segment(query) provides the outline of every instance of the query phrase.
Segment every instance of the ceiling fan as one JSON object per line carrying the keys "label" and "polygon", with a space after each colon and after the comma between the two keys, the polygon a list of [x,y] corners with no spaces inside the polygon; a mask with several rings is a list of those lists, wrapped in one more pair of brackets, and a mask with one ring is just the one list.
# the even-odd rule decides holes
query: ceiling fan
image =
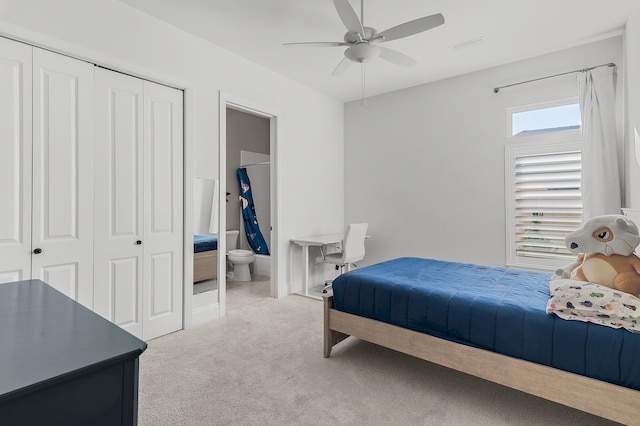
{"label": "ceiling fan", "polygon": [[[378,44],[418,34],[444,24],[444,16],[440,13],[412,20],[380,32],[373,28],[364,25],[364,0],[361,0],[361,8],[360,19],[348,0],[332,0],[340,18],[347,29],[342,42],[313,42],[283,43],[287,46],[314,47],[332,47],[347,46],[344,52],[344,57],[331,74],[335,76],[341,75],[353,62],[365,63],[378,57],[395,64],[407,67],[415,65],[418,61],[400,52]],[[363,99],[364,97],[364,65],[363,67]]]}

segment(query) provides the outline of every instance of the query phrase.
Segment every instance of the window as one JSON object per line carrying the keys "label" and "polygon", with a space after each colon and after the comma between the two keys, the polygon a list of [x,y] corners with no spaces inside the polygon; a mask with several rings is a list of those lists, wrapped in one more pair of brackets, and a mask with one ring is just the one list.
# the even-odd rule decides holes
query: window
{"label": "window", "polygon": [[578,102],[568,104],[521,111],[513,111],[511,115],[511,136],[525,136],[551,132],[580,129],[581,125],[581,116]]}
{"label": "window", "polygon": [[571,99],[509,109],[509,130],[506,151],[507,247],[507,265],[523,267],[553,269],[576,258],[564,246],[564,236],[580,227],[582,218],[581,175],[581,133],[580,111],[576,99]]}

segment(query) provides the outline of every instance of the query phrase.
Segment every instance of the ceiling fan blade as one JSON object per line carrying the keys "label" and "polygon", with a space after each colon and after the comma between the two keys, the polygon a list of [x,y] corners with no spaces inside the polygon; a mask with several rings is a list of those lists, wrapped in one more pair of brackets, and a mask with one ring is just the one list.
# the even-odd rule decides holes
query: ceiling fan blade
{"label": "ceiling fan blade", "polygon": [[343,23],[347,29],[351,32],[360,34],[361,37],[364,37],[364,30],[361,22],[356,13],[352,7],[347,0],[333,0],[336,9]]}
{"label": "ceiling fan blade", "polygon": [[343,42],[289,42],[287,43],[283,43],[284,46],[299,47],[332,47],[343,46],[347,46],[350,44]]}
{"label": "ceiling fan blade", "polygon": [[418,61],[398,51],[381,46],[377,46],[380,48],[380,53],[379,57],[385,60],[401,66],[410,67],[416,64]]}
{"label": "ceiling fan blade", "polygon": [[384,42],[406,37],[425,31],[429,30],[445,23],[443,14],[438,13],[401,24],[376,34],[375,39],[382,39]]}
{"label": "ceiling fan blade", "polygon": [[341,75],[348,69],[352,62],[352,61],[345,57],[339,63],[332,73],[332,76],[337,76]]}

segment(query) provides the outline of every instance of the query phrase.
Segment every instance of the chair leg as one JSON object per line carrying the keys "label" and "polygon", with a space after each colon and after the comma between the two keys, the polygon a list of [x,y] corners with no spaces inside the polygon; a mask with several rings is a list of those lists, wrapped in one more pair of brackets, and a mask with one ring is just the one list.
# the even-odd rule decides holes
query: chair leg
{"label": "chair leg", "polygon": [[[332,288],[332,284],[333,280],[326,280],[325,283],[324,290],[323,288],[323,293],[327,293],[328,289]],[[340,271],[339,272],[336,277],[342,274],[343,273],[343,269],[345,265],[335,265],[335,267],[336,271]],[[349,265],[346,266],[349,268]]]}

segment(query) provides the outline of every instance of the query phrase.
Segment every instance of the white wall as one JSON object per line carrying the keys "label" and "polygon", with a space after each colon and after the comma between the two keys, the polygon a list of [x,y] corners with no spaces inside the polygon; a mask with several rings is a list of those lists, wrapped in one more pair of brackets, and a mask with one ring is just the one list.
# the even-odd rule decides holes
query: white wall
{"label": "white wall", "polygon": [[343,228],[343,106],[340,102],[292,81],[114,0],[3,0],[0,4],[0,34],[20,39],[102,64],[156,80],[191,87],[193,96],[186,108],[192,111],[192,121],[186,125],[192,141],[192,177],[218,177],[218,92],[278,111],[278,142],[277,159],[279,182],[278,264],[279,286],[278,296],[283,296],[300,287],[299,250],[292,249],[289,238],[327,231],[335,232]]}
{"label": "white wall", "polygon": [[[379,96],[369,99],[366,107],[355,101],[345,105],[345,222],[369,221],[369,232],[372,237],[367,243],[364,265],[399,256],[420,256],[497,266],[505,264],[505,222],[504,153],[507,129],[507,107],[578,95],[576,76],[561,77],[493,92],[493,87],[610,62],[618,63],[618,93],[622,94],[622,38],[616,37],[592,44]],[[622,97],[619,96],[619,128],[622,135]]]}
{"label": "white wall", "polygon": [[640,209],[640,168],[636,159],[640,159],[640,147],[635,146],[634,126],[640,133],[640,16],[640,6],[639,2],[634,2],[626,28],[624,41],[625,53],[626,112],[625,123],[626,158],[627,172],[627,182],[626,195],[627,199],[626,206],[635,209]]}

